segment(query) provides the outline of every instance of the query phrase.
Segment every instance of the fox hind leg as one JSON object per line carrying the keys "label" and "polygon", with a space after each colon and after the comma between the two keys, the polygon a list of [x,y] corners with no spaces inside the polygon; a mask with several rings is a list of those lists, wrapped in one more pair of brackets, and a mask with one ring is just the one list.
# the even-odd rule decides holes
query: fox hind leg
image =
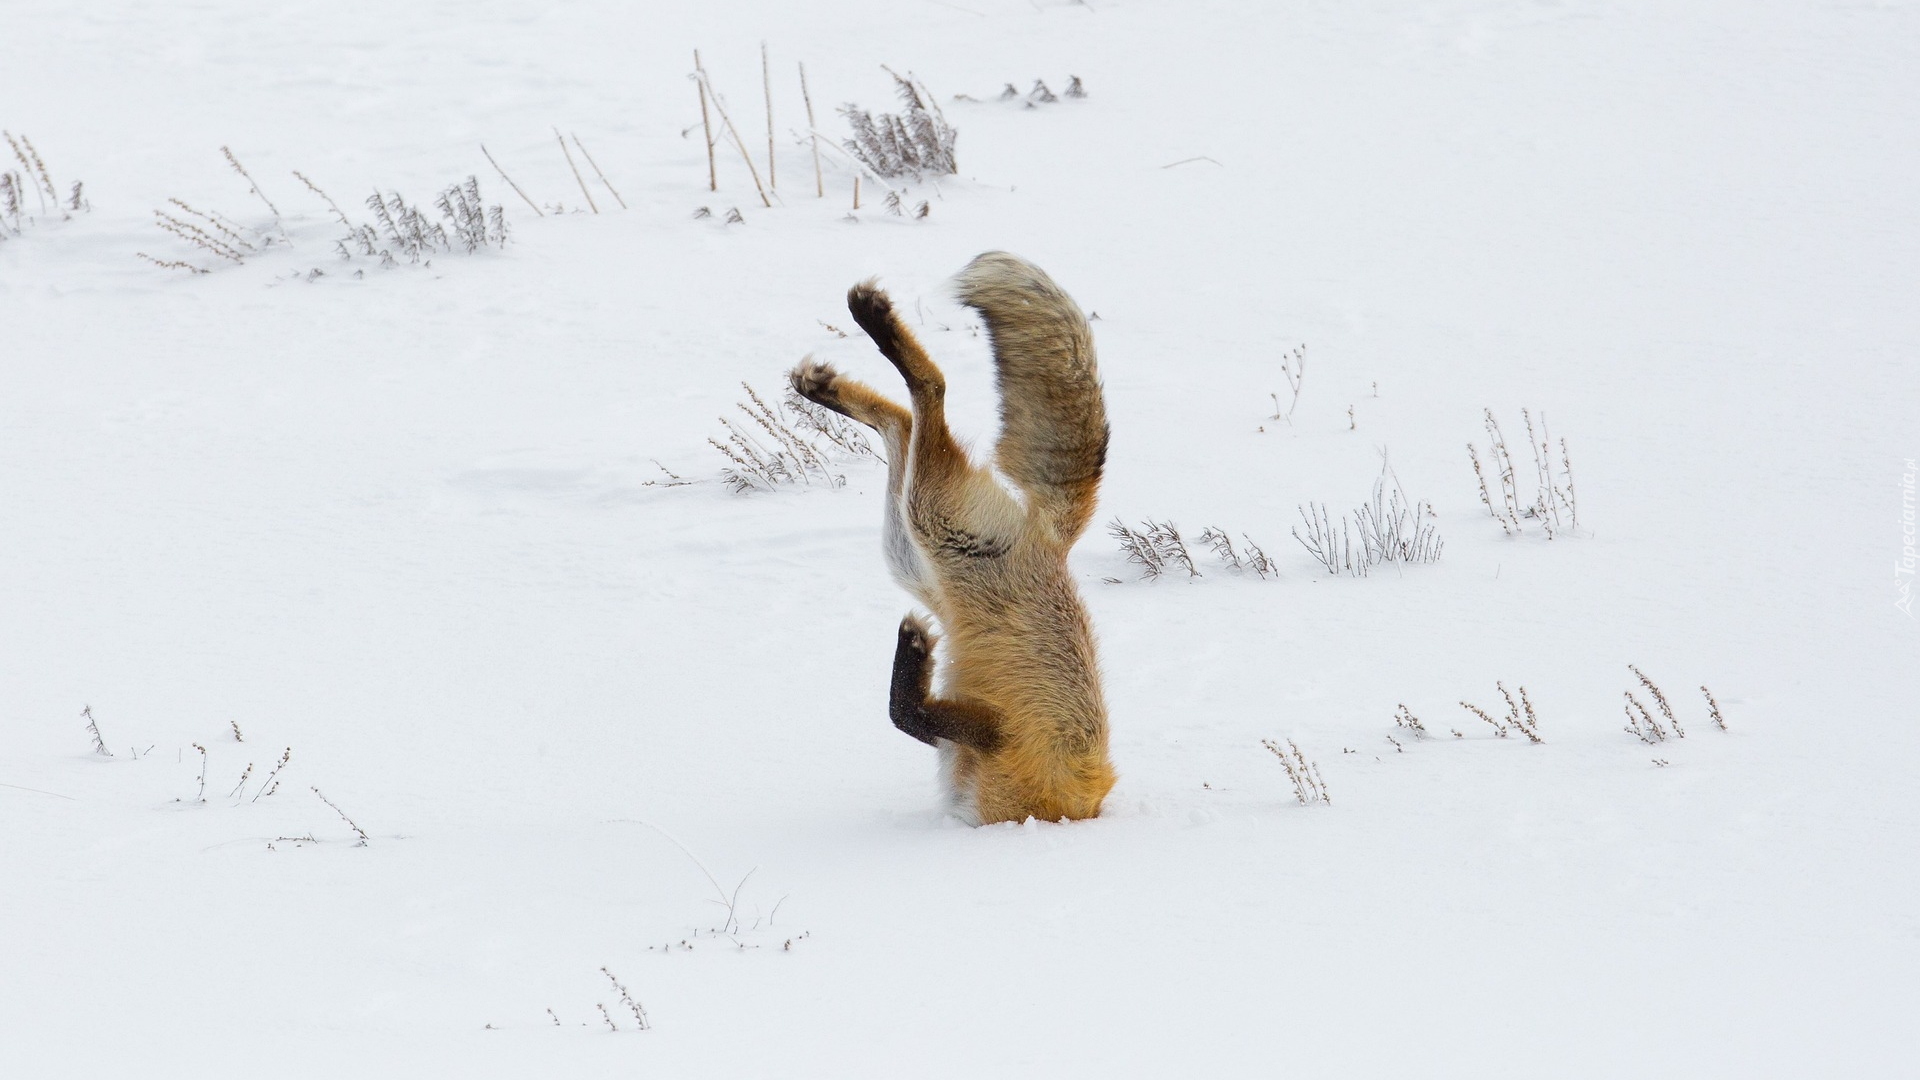
{"label": "fox hind leg", "polygon": [[944,394],[944,377],[917,340],[899,319],[888,296],[873,279],[854,285],[849,291],[847,300],[850,314],[879,350],[900,372],[916,402],[923,388],[931,389],[936,393]]}
{"label": "fox hind leg", "polygon": [[832,365],[807,357],[789,373],[789,383],[796,394],[809,401],[875,429],[892,449],[897,438],[903,447],[912,419],[910,411],[863,383],[842,375]]}
{"label": "fox hind leg", "polygon": [[931,606],[932,576],[908,533],[903,514],[913,420],[912,413],[865,384],[840,374],[830,365],[808,358],[795,367],[790,375],[790,386],[803,398],[873,428],[881,437],[886,448],[888,471],[886,509],[883,524],[883,544],[888,567],[897,582]]}
{"label": "fox hind leg", "polygon": [[928,559],[995,557],[1006,554],[1021,528],[1022,511],[987,471],[974,467],[947,425],[944,411],[945,377],[896,312],[887,294],[870,281],[856,285],[848,293],[849,312],[903,377],[912,401],[911,450],[903,508],[913,535]]}

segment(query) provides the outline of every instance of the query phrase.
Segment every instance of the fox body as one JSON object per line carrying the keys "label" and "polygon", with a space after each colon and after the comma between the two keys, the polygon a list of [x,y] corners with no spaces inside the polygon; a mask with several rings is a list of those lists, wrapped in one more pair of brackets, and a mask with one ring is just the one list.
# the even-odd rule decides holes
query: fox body
{"label": "fox body", "polygon": [[[791,372],[797,394],[875,429],[887,447],[889,467],[883,539],[887,561],[895,579],[931,611],[941,632],[946,660],[942,685],[934,692],[933,636],[924,620],[910,613],[900,625],[888,705],[894,726],[939,750],[956,811],[980,823],[1094,817],[1115,779],[1107,753],[1108,727],[1091,624],[1068,569],[1067,553],[1092,516],[1109,434],[1090,328],[1075,302],[1038,268],[1007,253],[989,252],[974,259],[957,279],[957,299],[981,313],[992,339],[1003,429],[990,468],[971,462],[946,425],[944,377],[873,281],[857,284],[847,294],[851,315],[906,381],[911,410],[809,358]],[[995,469],[1018,489],[1010,492],[994,475]]]}

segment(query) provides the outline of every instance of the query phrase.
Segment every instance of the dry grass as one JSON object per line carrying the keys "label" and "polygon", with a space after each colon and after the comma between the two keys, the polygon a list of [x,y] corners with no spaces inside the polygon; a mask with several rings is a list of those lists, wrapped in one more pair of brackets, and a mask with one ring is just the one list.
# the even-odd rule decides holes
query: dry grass
{"label": "dry grass", "polygon": [[[1197,565],[1192,549],[1174,522],[1149,519],[1132,528],[1116,517],[1107,527],[1108,534],[1118,542],[1129,563],[1139,567],[1140,580],[1152,580],[1174,571],[1184,572],[1188,580],[1203,576]],[[1261,547],[1243,532],[1239,548],[1226,531],[1216,526],[1206,526],[1196,540],[1209,550],[1225,570],[1234,573],[1254,573],[1262,579],[1279,576],[1277,567]],[[1108,583],[1118,583],[1120,579],[1107,578]]]}
{"label": "dry grass", "polygon": [[1279,760],[1291,783],[1298,802],[1302,805],[1321,803],[1330,805],[1331,800],[1317,764],[1308,761],[1293,740],[1288,739],[1284,747],[1272,740],[1263,738],[1260,743]]}
{"label": "dry grass", "polygon": [[1277,393],[1270,394],[1276,409],[1270,419],[1284,420],[1290,424],[1298,404],[1303,383],[1304,363],[1307,346],[1303,343],[1282,357],[1281,370],[1290,391],[1289,403],[1283,408]]}
{"label": "dry grass", "polygon": [[105,743],[96,721],[91,712],[90,706],[83,706],[82,715],[86,722],[87,729],[92,739],[94,752],[102,756],[110,757],[114,756]]}
{"label": "dry grass", "polygon": [[257,802],[260,798],[273,795],[277,790],[277,779],[281,771],[290,763],[291,755],[291,750],[288,746],[269,774],[262,781],[254,796],[249,802]]}
{"label": "dry grass", "polygon": [[1324,504],[1299,506],[1305,533],[1297,526],[1292,533],[1305,550],[1331,574],[1367,577],[1375,566],[1386,564],[1424,564],[1438,561],[1445,547],[1432,520],[1437,516],[1428,502],[1410,500],[1384,456],[1382,470],[1375,483],[1371,500],[1338,519],[1333,519]]}
{"label": "dry grass", "polygon": [[396,191],[383,196],[376,190],[363,203],[373,215],[374,223],[354,225],[320,189],[314,188],[348,227],[348,233],[334,243],[342,258],[361,256],[379,259],[382,266],[394,266],[402,257],[410,263],[420,263],[436,254],[461,251],[470,255],[485,249],[504,249],[510,236],[502,205],[485,205],[476,177],[471,175],[464,182],[451,185],[439,193],[432,205],[438,216],[430,216],[424,207],[409,203]]}
{"label": "dry grass", "polygon": [[12,171],[0,172],[0,240],[22,233],[25,183],[18,173]]}
{"label": "dry grass", "polygon": [[[502,207],[483,203],[477,179],[472,176],[439,192],[431,210],[408,202],[399,193],[373,193],[364,203],[373,215],[373,223],[358,224],[313,180],[297,170],[292,174],[326,205],[333,217],[348,231],[333,244],[342,258],[371,257],[390,267],[403,259],[416,264],[438,253],[504,247],[509,234]],[[202,210],[178,198],[168,199],[168,207],[154,211],[156,227],[191,249],[185,255],[200,261],[135,252],[136,256],[162,268],[209,274],[206,260],[241,265],[275,245],[292,243],[277,207],[233,153],[224,146],[221,150],[233,171],[247,181],[249,189],[274,216],[272,229],[249,226],[215,210]]]}
{"label": "dry grass", "polygon": [[1138,531],[1129,528],[1117,517],[1108,527],[1109,535],[1119,541],[1128,561],[1141,567],[1141,579],[1156,579],[1171,570],[1184,570],[1189,579],[1202,576],[1176,524],[1169,520],[1156,522],[1150,519],[1141,523]]}
{"label": "dry grass", "polygon": [[1238,572],[1252,571],[1262,579],[1279,576],[1277,568],[1261,547],[1243,532],[1242,539],[1244,547],[1236,551],[1232,541],[1225,531],[1215,526],[1208,526],[1202,530],[1198,540],[1209,547],[1218,559],[1231,570]]}
{"label": "dry grass", "polygon": [[[1521,535],[1527,522],[1533,522],[1549,539],[1579,529],[1576,493],[1571,470],[1570,453],[1565,438],[1557,439],[1558,459],[1556,468],[1555,443],[1542,412],[1537,421],[1530,410],[1522,408],[1534,477],[1532,498],[1523,499],[1514,460],[1492,409],[1484,409],[1483,422],[1490,439],[1485,468],[1478,448],[1470,442],[1468,448],[1483,504],[1508,535]],[[1487,468],[1491,468],[1500,493],[1497,502],[1487,479]]]}
{"label": "dry grass", "polygon": [[[0,171],[0,241],[23,235],[25,227],[56,216],[61,220],[69,220],[73,212],[89,211],[90,205],[85,199],[83,182],[76,181],[71,185],[69,196],[63,201],[49,170],[34,144],[26,135],[0,131],[20,169]],[[38,214],[32,212],[28,205],[29,193]]]}
{"label": "dry grass", "polygon": [[849,103],[840,108],[854,135],[842,144],[850,155],[881,179],[922,178],[926,175],[950,175],[957,172],[955,152],[958,131],[949,124],[931,92],[911,73],[904,77],[888,69],[903,107],[901,113],[876,115]]}
{"label": "dry grass", "polygon": [[[1023,92],[1011,82],[1004,84],[1003,89],[992,99],[1001,103],[1020,103],[1021,108],[1030,109],[1057,103],[1062,100],[1085,100],[1088,94],[1081,78],[1076,75],[1069,75],[1065,88],[1057,94],[1047,86],[1044,79],[1036,78],[1031,89]],[[983,99],[967,94],[956,94],[954,100],[975,103],[981,103]]]}
{"label": "dry grass", "polygon": [[231,262],[237,265],[273,242],[271,238],[217,213],[202,211],[177,198],[169,198],[173,211],[154,210],[156,226],[202,251]]}
{"label": "dry grass", "polygon": [[338,806],[329,799],[316,787],[310,787],[311,791],[324,803],[338,815],[358,836],[358,840],[355,846],[367,847],[370,840],[369,835],[351,818]]}
{"label": "dry grass", "polygon": [[1625,699],[1625,710],[1628,722],[1625,730],[1650,745],[1665,741],[1669,736],[1669,732],[1652,716],[1643,703],[1636,698],[1630,690],[1624,693]]}
{"label": "dry grass", "polygon": [[1629,664],[1629,668],[1652,697],[1656,705],[1678,737],[1685,738],[1685,732],[1662,690],[1635,665]]}
{"label": "dry grass", "polygon": [[1712,693],[1706,686],[1702,685],[1700,689],[1707,700],[1710,710],[1710,719],[1720,730],[1725,731],[1729,729],[1719,706]]}
{"label": "dry grass", "polygon": [[193,801],[199,803],[205,803],[204,796],[208,765],[208,753],[206,747],[195,741],[192,746],[200,755],[200,771],[198,779],[198,790]]}
{"label": "dry grass", "polygon": [[1465,709],[1493,728],[1497,738],[1507,738],[1510,732],[1518,732],[1533,744],[1541,744],[1545,741],[1540,730],[1540,721],[1524,686],[1518,686],[1518,699],[1504,687],[1504,682],[1496,682],[1496,686],[1506,703],[1507,711],[1504,717],[1497,719],[1484,709],[1464,700],[1458,703]]}
{"label": "dry grass", "polygon": [[[621,1002],[633,1016],[638,1029],[642,1031],[650,1030],[651,1024],[642,1005],[632,997],[627,988],[605,965],[599,968],[620,996]],[[606,1009],[602,1006],[603,1015]]]}
{"label": "dry grass", "polygon": [[[1629,669],[1653,703],[1651,710],[1630,690],[1624,692],[1624,707],[1627,723],[1624,730],[1650,746],[1671,739],[1686,739],[1686,729],[1663,690],[1635,664],[1628,664]],[[1715,697],[1703,684],[1700,688],[1708,706],[1708,720],[1723,732],[1728,730],[1727,722]]]}
{"label": "dry grass", "polygon": [[[884,202],[887,211],[890,215],[905,217],[908,213],[904,197],[904,192],[900,191],[889,190]],[[928,201],[922,199],[917,206],[912,208],[911,217],[916,220],[922,220],[928,217],[930,213],[930,205]]]}
{"label": "dry grass", "polygon": [[707,441],[732,464],[722,470],[722,479],[734,492],[769,491],[792,485],[810,486],[818,481],[833,489],[843,485],[846,477],[834,470],[839,463],[860,460],[883,461],[857,424],[789,392],[779,405],[770,405],[748,383],[740,383],[748,401],[735,403],[746,423],[721,416],[726,438]]}
{"label": "dry grass", "polygon": [[1494,728],[1497,736],[1502,738],[1506,737],[1506,726],[1494,718],[1484,710],[1477,706],[1463,700],[1459,704],[1465,709]]}
{"label": "dry grass", "polygon": [[252,193],[268,208],[277,223],[281,220],[281,215],[274,203],[268,198],[254,179],[228,147],[222,145],[221,152],[233,170],[248,182]]}

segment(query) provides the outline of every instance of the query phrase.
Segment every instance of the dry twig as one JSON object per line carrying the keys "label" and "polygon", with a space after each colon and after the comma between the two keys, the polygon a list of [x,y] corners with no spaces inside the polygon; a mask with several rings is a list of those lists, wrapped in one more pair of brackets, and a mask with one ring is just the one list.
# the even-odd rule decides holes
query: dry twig
{"label": "dry twig", "polygon": [[484,145],[480,143],[480,149],[502,178],[535,212],[537,216],[545,216],[538,206],[526,194],[504,171],[498,164]]}
{"label": "dry twig", "polygon": [[565,158],[592,212],[597,215],[599,212],[595,203],[585,182],[572,158],[571,154],[567,147],[565,140],[555,126],[553,130]]}

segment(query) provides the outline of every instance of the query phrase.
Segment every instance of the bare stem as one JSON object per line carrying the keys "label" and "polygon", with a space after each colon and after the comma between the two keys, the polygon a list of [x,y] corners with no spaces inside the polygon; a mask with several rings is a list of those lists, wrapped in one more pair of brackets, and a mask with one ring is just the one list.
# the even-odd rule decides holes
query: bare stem
{"label": "bare stem", "polygon": [[366,846],[370,838],[366,832],[357,825],[348,815],[329,799],[316,787],[309,787],[313,792],[324,803],[336,812],[355,832],[359,837],[359,846]]}
{"label": "bare stem", "polygon": [[701,108],[702,124],[709,164],[709,175],[710,191],[717,191],[717,174],[714,150],[714,140],[709,117],[707,84],[699,53],[697,48],[694,52],[695,68],[695,79],[699,89],[699,97]]}
{"label": "bare stem", "polygon": [[504,171],[492,157],[483,144],[480,144],[483,154],[501,176],[503,180],[509,184],[535,212],[537,216],[545,217],[543,213],[539,208],[526,194]]}
{"label": "bare stem", "polygon": [[599,212],[596,205],[591,197],[590,192],[574,162],[568,149],[565,140],[555,127],[554,132],[569,166],[593,213],[597,215]]}
{"label": "bare stem", "polygon": [[728,133],[741,153],[753,179],[758,193],[765,207],[771,208],[771,202],[759,176],[758,171],[721,98],[711,87],[706,73],[702,70],[697,73],[698,77],[706,87],[715,109],[720,115]]}
{"label": "bare stem", "polygon": [[245,178],[251,186],[253,194],[260,198],[273,214],[277,222],[280,218],[280,214],[275,206],[260,188],[257,183],[245,169],[228,147],[222,145],[221,150],[235,171]]}
{"label": "bare stem", "polygon": [[819,155],[819,138],[815,126],[815,120],[806,78],[804,63],[800,62],[799,67],[800,79],[805,103],[812,147],[813,162],[816,175],[817,197],[824,197],[824,188]]}
{"label": "bare stem", "polygon": [[599,179],[615,197],[616,201],[622,209],[628,209],[623,199],[607,179],[587,150],[574,133],[569,133],[576,147],[580,149]]}
{"label": "bare stem", "polygon": [[768,49],[767,44],[763,40],[762,45],[763,77],[763,88],[766,106],[769,160],[768,187],[777,191],[775,152],[774,121]]}

